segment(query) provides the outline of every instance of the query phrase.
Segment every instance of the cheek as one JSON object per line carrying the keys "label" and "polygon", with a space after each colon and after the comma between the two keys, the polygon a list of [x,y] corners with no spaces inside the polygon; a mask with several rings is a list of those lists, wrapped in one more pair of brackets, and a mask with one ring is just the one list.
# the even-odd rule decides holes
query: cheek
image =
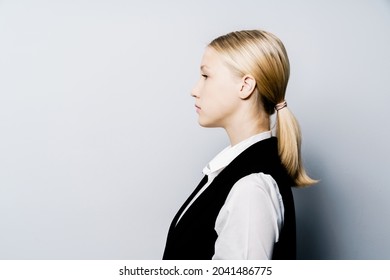
{"label": "cheek", "polygon": [[202,99],[204,103],[208,108],[212,107],[213,108],[218,107],[223,100],[221,97],[221,93],[219,89],[211,86],[208,86],[204,88],[203,92]]}
{"label": "cheek", "polygon": [[222,106],[228,106],[234,101],[235,97],[235,92],[233,91],[231,86],[227,84],[222,84],[218,87],[218,91],[216,93],[216,97],[221,105]]}
{"label": "cheek", "polygon": [[222,81],[205,81],[199,89],[201,102],[205,109],[208,108],[219,109],[223,110],[227,106],[229,107],[232,101],[232,95],[233,97],[232,89],[231,85],[227,84]]}

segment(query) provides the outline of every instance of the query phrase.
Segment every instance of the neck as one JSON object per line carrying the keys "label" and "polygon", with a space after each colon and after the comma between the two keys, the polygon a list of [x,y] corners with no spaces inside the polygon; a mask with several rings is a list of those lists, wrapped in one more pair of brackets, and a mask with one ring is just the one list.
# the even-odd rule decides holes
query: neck
{"label": "neck", "polygon": [[233,146],[246,139],[262,132],[269,131],[270,129],[270,123],[268,118],[267,120],[259,118],[258,121],[246,122],[241,122],[236,125],[232,125],[228,127],[224,127],[229,137],[231,146]]}

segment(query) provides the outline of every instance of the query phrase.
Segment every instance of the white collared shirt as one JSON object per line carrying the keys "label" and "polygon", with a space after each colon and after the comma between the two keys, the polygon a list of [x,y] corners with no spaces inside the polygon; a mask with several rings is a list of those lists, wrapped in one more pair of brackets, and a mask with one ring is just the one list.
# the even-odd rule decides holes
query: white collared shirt
{"label": "white collared shirt", "polygon": [[[228,260],[243,259],[271,259],[274,245],[278,241],[280,231],[283,224],[284,210],[283,201],[276,182],[270,175],[262,173],[253,173],[242,178],[234,184],[226,200],[217,217],[215,225],[215,229],[218,235],[215,245],[215,253],[212,259],[224,259]],[[250,146],[258,142],[271,137],[271,131],[267,131],[253,136],[233,146],[229,146],[223,150],[203,169],[203,173],[208,176],[208,181],[183,212],[183,214],[196,199],[212,182],[215,177],[240,154]]]}

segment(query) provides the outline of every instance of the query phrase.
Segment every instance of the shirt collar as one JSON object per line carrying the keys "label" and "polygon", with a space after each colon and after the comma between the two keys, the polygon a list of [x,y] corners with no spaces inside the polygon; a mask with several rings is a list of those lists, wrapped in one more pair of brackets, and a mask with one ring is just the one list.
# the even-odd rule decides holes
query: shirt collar
{"label": "shirt collar", "polygon": [[255,135],[244,140],[233,146],[228,146],[213,158],[203,170],[204,175],[209,175],[217,172],[218,173],[224,168],[228,165],[240,154],[250,146],[262,140],[267,139],[271,137],[271,131],[267,131]]}

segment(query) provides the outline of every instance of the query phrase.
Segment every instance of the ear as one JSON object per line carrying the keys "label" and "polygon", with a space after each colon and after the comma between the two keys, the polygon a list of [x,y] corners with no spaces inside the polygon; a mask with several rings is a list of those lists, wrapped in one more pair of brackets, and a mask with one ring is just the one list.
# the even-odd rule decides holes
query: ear
{"label": "ear", "polygon": [[240,87],[239,97],[242,99],[248,99],[252,94],[255,90],[256,86],[256,80],[250,75],[245,75],[241,80],[241,89]]}

